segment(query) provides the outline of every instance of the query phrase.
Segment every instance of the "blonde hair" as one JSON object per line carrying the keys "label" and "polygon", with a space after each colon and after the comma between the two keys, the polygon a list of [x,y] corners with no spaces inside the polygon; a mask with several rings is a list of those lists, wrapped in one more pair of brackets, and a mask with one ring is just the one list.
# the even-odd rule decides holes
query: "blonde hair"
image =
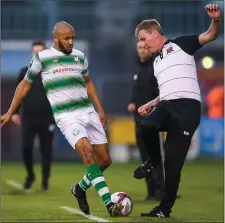
{"label": "blonde hair", "polygon": [[143,30],[149,30],[149,31],[153,29],[160,33],[161,35],[165,35],[163,33],[163,31],[160,25],[157,20],[153,19],[147,19],[149,20],[144,20],[139,24],[137,26],[135,30],[135,36],[137,36],[140,31]]}

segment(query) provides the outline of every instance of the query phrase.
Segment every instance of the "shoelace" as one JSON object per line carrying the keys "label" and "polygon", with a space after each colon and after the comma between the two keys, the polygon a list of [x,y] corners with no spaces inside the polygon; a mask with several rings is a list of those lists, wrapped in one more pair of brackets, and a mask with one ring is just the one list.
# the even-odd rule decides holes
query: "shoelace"
{"label": "shoelace", "polygon": [[142,163],[142,167],[143,167],[148,171],[150,171],[153,167],[150,161],[146,161],[143,165]]}

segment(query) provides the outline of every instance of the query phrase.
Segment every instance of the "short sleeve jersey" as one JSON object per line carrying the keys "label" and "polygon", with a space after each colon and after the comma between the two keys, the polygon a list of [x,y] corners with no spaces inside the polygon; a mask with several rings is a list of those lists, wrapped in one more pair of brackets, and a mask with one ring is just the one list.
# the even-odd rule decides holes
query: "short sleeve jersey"
{"label": "short sleeve jersey", "polygon": [[56,120],[61,117],[66,117],[70,112],[74,115],[78,116],[82,114],[88,113],[94,110],[94,108],[91,102],[88,98],[86,86],[83,77],[88,74],[88,63],[87,59],[81,51],[74,49],[70,55],[67,55],[59,51],[52,47],[36,54],[33,58],[24,79],[32,83],[35,79],[36,76],[41,74],[43,84],[55,118]]}
{"label": "short sleeve jersey", "polygon": [[200,91],[197,76],[196,66],[194,58],[194,53],[202,47],[199,42],[198,35],[193,35],[191,36],[182,36],[177,38],[173,40],[167,40],[158,56],[155,58],[154,65],[154,74],[157,79],[160,93],[160,100],[171,100],[175,99],[188,98],[195,99],[201,101]]}

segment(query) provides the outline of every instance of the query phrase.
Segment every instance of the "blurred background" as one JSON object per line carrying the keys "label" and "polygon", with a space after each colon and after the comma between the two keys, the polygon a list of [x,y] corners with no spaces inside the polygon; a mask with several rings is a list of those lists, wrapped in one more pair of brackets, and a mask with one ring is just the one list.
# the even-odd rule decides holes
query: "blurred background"
{"label": "blurred background", "polygon": [[[131,99],[132,81],[136,60],[136,45],[137,40],[134,35],[134,30],[138,23],[147,18],[154,18],[158,20],[168,38],[175,38],[181,35],[192,34],[199,34],[207,30],[211,23],[203,7],[209,2],[205,1],[146,1],[140,0],[106,1],[36,0],[5,1],[1,0],[1,75],[1,108],[2,114],[6,112],[11,102],[16,86],[16,79],[20,68],[29,64],[31,57],[31,42],[39,39],[45,41],[48,47],[52,45],[52,30],[55,23],[63,19],[75,27],[76,33],[75,47],[85,53],[89,61],[90,74],[96,85],[105,110],[108,116],[107,134],[110,142],[110,152],[114,161],[127,162],[133,159],[139,159],[139,154],[136,146],[134,130],[134,123],[132,117],[127,110],[127,106]],[[224,121],[223,116],[224,100],[223,96],[224,72],[224,25],[218,39],[204,47],[195,54],[202,97],[202,120],[194,139],[187,159],[194,159],[202,156],[224,158]],[[20,128],[11,123],[2,130],[1,141],[2,145],[1,150],[2,161],[8,161],[21,160],[21,143]],[[57,128],[54,140],[53,160],[72,160],[81,161]],[[36,139],[34,159],[39,160],[39,143]],[[209,1],[220,5],[223,14],[223,1]],[[218,112],[223,115],[213,115]]]}

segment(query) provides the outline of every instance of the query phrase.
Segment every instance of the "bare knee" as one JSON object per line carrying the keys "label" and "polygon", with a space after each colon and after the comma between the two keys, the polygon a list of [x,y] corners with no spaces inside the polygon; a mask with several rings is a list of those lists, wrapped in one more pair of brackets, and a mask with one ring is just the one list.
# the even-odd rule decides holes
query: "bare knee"
{"label": "bare knee", "polygon": [[79,140],[76,145],[76,149],[81,156],[85,164],[88,165],[94,164],[96,163],[94,155],[94,151],[92,146],[87,139],[88,138],[83,138]]}
{"label": "bare knee", "polygon": [[111,157],[109,156],[105,157],[103,159],[99,160],[99,166],[100,166],[102,170],[104,170],[110,166],[112,162]]}

